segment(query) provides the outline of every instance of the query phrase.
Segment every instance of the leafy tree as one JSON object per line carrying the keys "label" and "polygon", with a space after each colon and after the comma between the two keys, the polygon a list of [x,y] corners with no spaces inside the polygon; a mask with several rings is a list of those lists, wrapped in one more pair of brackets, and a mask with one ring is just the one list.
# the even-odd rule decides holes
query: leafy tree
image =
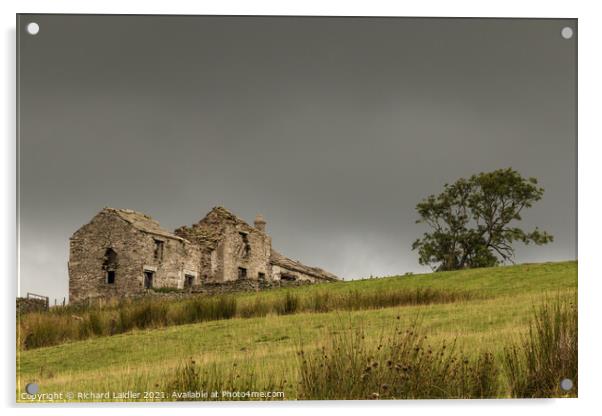
{"label": "leafy tree", "polygon": [[542,245],[553,241],[553,236],[536,228],[532,231],[527,232],[515,226],[513,222],[520,221],[522,211],[541,199],[545,189],[538,187],[536,178],[524,178],[514,170],[509,168],[474,175],[467,179],[461,178],[451,185],[445,184],[443,192],[437,196],[431,195],[418,204],[416,209],[421,218],[415,222],[427,224],[432,229],[413,243],[412,250],[418,250],[420,264],[429,265],[435,270],[440,271],[492,266],[514,260],[513,242],[520,241],[527,245],[531,243]]}

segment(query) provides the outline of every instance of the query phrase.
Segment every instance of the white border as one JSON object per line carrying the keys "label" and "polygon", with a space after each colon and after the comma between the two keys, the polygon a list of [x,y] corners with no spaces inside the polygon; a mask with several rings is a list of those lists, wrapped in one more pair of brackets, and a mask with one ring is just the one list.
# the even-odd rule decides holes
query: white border
{"label": "white border", "polygon": [[107,0],[87,1],[75,0],[29,1],[4,0],[0,3],[3,34],[1,64],[3,92],[1,117],[3,129],[0,168],[1,174],[0,193],[3,197],[0,206],[0,258],[3,301],[0,309],[6,333],[1,344],[4,373],[0,379],[0,391],[3,407],[9,408],[5,414],[36,414],[57,415],[106,414],[109,408],[94,408],[90,405],[75,406],[15,407],[14,320],[14,300],[16,292],[15,165],[15,13],[109,13],[132,14],[224,14],[343,15],[477,17],[544,17],[579,18],[579,226],[579,279],[580,347],[579,399],[566,400],[440,401],[387,402],[283,403],[238,405],[234,404],[210,404],[174,407],[156,406],[150,408],[109,406],[111,414],[126,415],[141,411],[148,415],[171,414],[227,413],[244,412],[245,416],[290,415],[305,415],[309,412],[323,414],[335,412],[353,415],[365,414],[374,407],[379,413],[396,414],[415,411],[421,414],[500,415],[511,413],[544,413],[548,415],[589,414],[602,407],[597,400],[602,386],[601,379],[602,336],[600,327],[602,287],[602,274],[599,270],[601,224],[600,215],[601,192],[599,163],[601,158],[600,110],[602,62],[599,51],[602,38],[602,16],[596,2],[555,1],[533,2],[509,0],[492,2],[476,1],[416,1],[407,3],[390,1],[348,1],[308,0],[291,2],[254,0],[250,1]]}

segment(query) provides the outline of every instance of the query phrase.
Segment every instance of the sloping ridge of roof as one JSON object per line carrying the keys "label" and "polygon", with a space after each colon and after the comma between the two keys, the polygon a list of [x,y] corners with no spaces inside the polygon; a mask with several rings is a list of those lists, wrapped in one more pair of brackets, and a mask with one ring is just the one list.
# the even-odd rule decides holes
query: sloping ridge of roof
{"label": "sloping ridge of roof", "polygon": [[340,281],[341,279],[335,275],[320,268],[308,266],[303,264],[298,261],[293,260],[287,257],[272,249],[270,261],[273,265],[277,265],[282,267],[312,276],[320,279],[332,281]]}
{"label": "sloping ridge of roof", "polygon": [[168,238],[184,241],[186,240],[162,228],[159,223],[151,217],[143,213],[128,209],[121,209],[106,207],[102,211],[113,213],[130,224],[135,228],[141,231],[152,234]]}
{"label": "sloping ridge of roof", "polygon": [[252,227],[251,225],[244,220],[233,213],[229,210],[222,206],[216,206],[211,209],[199,223],[209,222],[211,218],[212,219],[216,218],[220,222],[227,224],[243,224],[247,226]]}
{"label": "sloping ridge of roof", "polygon": [[206,217],[212,213],[214,213],[221,217],[221,218],[233,221],[240,221],[245,222],[229,210],[226,208],[222,206],[214,206],[209,212],[206,216]]}

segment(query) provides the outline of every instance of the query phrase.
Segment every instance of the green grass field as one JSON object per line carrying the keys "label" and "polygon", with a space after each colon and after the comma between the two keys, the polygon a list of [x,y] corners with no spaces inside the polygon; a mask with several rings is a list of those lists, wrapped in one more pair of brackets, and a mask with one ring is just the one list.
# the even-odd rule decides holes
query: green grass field
{"label": "green grass field", "polygon": [[[339,310],[323,313],[270,314],[264,317],[238,318],[134,331],[111,336],[103,336],[47,347],[25,350],[17,349],[17,401],[29,402],[21,397],[25,384],[36,381],[42,393],[58,392],[157,391],[165,388],[167,380],[187,361],[194,360],[198,366],[228,379],[223,382],[231,387],[250,385],[284,391],[286,399],[298,399],[299,365],[298,351],[317,349],[330,337],[359,329],[365,334],[367,342],[377,345],[388,331],[395,326],[408,327],[417,320],[431,345],[456,342],[457,348],[470,356],[476,356],[484,350],[500,356],[506,346],[518,341],[527,331],[535,308],[547,299],[564,295],[577,296],[577,262],[532,264],[420,275],[390,277],[301,287],[287,290],[302,300],[326,291],[334,295],[354,290],[365,293],[420,288],[471,292],[474,297],[453,302],[347,311]],[[237,294],[237,302],[242,305],[281,296],[282,289],[266,292]]]}

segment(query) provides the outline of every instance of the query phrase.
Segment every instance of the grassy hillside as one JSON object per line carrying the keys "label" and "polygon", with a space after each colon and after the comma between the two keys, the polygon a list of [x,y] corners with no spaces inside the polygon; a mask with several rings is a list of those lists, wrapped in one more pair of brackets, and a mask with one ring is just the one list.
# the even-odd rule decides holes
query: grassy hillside
{"label": "grassy hillside", "polygon": [[[299,397],[299,350],[310,351],[319,347],[334,336],[361,332],[367,344],[377,346],[393,327],[409,327],[418,319],[429,344],[435,346],[456,341],[457,349],[468,356],[476,357],[484,350],[500,357],[506,347],[526,333],[534,310],[543,300],[565,295],[576,296],[577,280],[577,262],[533,264],[422,275],[403,276],[300,287],[285,292],[295,295],[299,302],[310,302],[317,294],[342,295],[350,292],[369,293],[386,293],[405,289],[428,288],[440,291],[471,293],[468,297],[449,302],[390,307],[378,309],[335,310],[325,313],[270,314],[260,317],[228,319],[142,330],[135,330],[112,336],[100,336],[54,346],[18,351],[18,391],[31,381],[39,382],[41,392],[144,390],[163,389],[170,378],[190,360],[204,373],[202,378],[215,381],[216,388],[259,387],[285,391],[287,400]],[[269,292],[246,293],[235,296],[239,308],[283,297],[282,289]]]}

